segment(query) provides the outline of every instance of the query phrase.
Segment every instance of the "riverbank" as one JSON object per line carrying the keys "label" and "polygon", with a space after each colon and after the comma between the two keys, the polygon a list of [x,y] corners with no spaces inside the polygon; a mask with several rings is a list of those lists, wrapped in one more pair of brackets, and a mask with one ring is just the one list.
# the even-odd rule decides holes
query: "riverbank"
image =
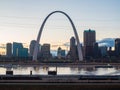
{"label": "riverbank", "polygon": [[26,62],[19,61],[17,62],[9,61],[5,62],[7,61],[1,62],[0,60],[0,65],[9,65],[7,64],[12,65],[23,65],[32,66],[30,65],[39,66],[73,66],[86,67],[94,67],[100,65],[105,66],[109,66],[110,65],[114,67],[120,67],[120,63],[106,63],[98,62],[100,63],[96,62],[80,62],[66,63],[45,63],[32,61]]}
{"label": "riverbank", "polygon": [[3,90],[119,90],[120,88],[120,84],[112,84],[114,83],[110,84],[105,83],[107,84],[103,83],[105,84],[95,84],[91,83],[87,84],[80,84],[74,83],[76,84],[70,83],[45,83],[41,84],[37,83],[39,84],[30,83],[26,84],[24,83],[18,84],[20,83],[8,83],[4,84],[0,84],[0,89]]}
{"label": "riverbank", "polygon": [[69,75],[65,76],[67,75],[62,76],[56,75],[58,76],[50,75],[41,76],[39,75],[36,76],[32,75],[21,75],[23,76],[17,75],[18,76],[14,75],[15,76],[11,75],[6,76],[2,75],[0,79],[0,89],[3,90],[9,90],[7,89],[12,90],[67,90],[65,89],[72,90],[119,90],[120,88],[120,83],[119,76],[87,76],[77,75],[73,76],[73,75],[71,76]]}

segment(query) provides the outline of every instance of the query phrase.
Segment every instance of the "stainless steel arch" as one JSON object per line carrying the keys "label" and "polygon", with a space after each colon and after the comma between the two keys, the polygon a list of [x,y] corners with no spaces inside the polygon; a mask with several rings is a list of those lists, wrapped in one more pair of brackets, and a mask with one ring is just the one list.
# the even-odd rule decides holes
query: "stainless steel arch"
{"label": "stainless steel arch", "polygon": [[83,57],[80,43],[76,29],[74,24],[71,19],[65,12],[61,11],[54,11],[50,13],[44,20],[40,28],[38,35],[36,44],[34,50],[33,56],[33,60],[37,61],[37,60],[38,46],[40,41],[41,35],[45,24],[47,20],[52,14],[57,13],[61,13],[65,15],[69,20],[72,26],[75,36],[77,43],[77,47],[78,53],[79,61],[83,61]]}

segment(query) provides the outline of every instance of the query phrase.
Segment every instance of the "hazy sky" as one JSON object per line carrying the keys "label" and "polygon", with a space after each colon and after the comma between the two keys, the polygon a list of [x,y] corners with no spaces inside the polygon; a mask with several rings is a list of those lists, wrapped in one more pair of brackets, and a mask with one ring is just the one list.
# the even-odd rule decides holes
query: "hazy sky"
{"label": "hazy sky", "polygon": [[[44,19],[47,15],[53,11],[58,10],[64,11],[65,12],[70,16],[74,23],[76,27],[77,31],[79,35],[80,41],[83,41],[83,31],[90,28],[91,29],[96,30],[97,37],[97,41],[103,38],[109,38],[109,37],[113,38],[120,37],[120,0],[0,0],[0,43],[12,42],[14,41],[18,42],[29,43],[31,40],[36,39],[39,29]],[[65,16],[61,14],[57,13],[50,17],[45,25],[45,27],[42,34],[41,43],[46,43],[44,42],[51,43],[61,43],[69,42],[69,38],[73,35],[73,31],[71,26],[69,22]]]}

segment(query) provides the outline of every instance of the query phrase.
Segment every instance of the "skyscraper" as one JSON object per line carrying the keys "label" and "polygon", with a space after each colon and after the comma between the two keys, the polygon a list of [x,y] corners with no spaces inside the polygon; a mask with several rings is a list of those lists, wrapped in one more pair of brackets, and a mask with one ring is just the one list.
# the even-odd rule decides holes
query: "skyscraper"
{"label": "skyscraper", "polygon": [[83,56],[88,57],[92,57],[93,55],[93,47],[96,41],[96,32],[94,30],[88,29],[90,30],[85,30],[84,33],[84,50],[85,54],[84,52],[85,55]]}
{"label": "skyscraper", "polygon": [[70,59],[75,60],[79,59],[78,58],[78,54],[77,49],[76,42],[74,37],[71,37],[70,42]]}
{"label": "skyscraper", "polygon": [[16,57],[27,57],[28,55],[28,49],[27,48],[23,48],[23,47],[22,43],[13,42],[13,56]]}
{"label": "skyscraper", "polygon": [[7,43],[6,46],[6,55],[7,57],[11,57],[12,55],[12,44],[11,43]]}
{"label": "skyscraper", "polygon": [[99,50],[98,43],[94,43],[93,52],[94,58],[98,58],[99,56]]}
{"label": "skyscraper", "polygon": [[13,42],[13,55],[14,57],[18,57],[19,55],[20,48],[21,50],[23,47],[22,43]]}

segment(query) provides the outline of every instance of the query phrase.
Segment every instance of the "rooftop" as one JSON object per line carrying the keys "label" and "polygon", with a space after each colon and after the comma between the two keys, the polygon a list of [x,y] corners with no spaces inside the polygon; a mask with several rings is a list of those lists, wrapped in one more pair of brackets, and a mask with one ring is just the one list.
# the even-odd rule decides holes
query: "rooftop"
{"label": "rooftop", "polygon": [[94,30],[88,29],[90,30],[84,30],[84,32],[95,32],[95,30]]}

